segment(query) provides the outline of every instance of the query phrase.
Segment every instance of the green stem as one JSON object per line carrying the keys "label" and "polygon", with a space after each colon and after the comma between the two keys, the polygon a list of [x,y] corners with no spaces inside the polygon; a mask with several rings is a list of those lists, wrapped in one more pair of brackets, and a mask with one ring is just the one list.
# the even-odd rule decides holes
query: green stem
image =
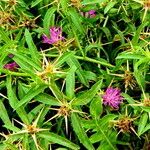
{"label": "green stem", "polygon": [[[110,67],[114,67],[114,66],[106,62],[102,62],[98,60],[87,57],[77,56],[74,57],[77,58],[77,59],[86,61],[94,63],[99,64]],[[60,56],[59,55],[55,54],[45,54],[45,56],[56,57]]]}
{"label": "green stem", "polygon": [[26,73],[15,72],[3,69],[0,69],[0,72],[3,73],[7,74],[8,75],[21,76],[30,76]]}
{"label": "green stem", "polygon": [[77,59],[86,61],[98,64],[104,65],[110,67],[114,67],[114,66],[108,63],[102,62],[98,60],[87,57],[75,56]]}

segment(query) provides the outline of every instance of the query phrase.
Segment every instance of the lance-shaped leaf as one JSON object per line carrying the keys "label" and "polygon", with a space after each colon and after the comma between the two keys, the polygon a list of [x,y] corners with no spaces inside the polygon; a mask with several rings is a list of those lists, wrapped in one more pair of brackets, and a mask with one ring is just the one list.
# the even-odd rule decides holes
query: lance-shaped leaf
{"label": "lance-shaped leaf", "polygon": [[101,87],[102,85],[103,80],[101,80],[99,81],[92,86],[91,89],[85,92],[75,99],[74,100],[72,103],[72,105],[85,105],[91,101]]}
{"label": "lance-shaped leaf", "polygon": [[49,141],[50,142],[62,145],[63,146],[70,148],[73,150],[75,150],[79,149],[79,146],[73,143],[67,139],[56,134],[51,132],[47,132],[49,133],[38,133],[38,136],[43,138]]}
{"label": "lance-shaped leaf", "polygon": [[41,93],[35,97],[35,101],[36,100],[44,104],[50,105],[59,106],[61,105],[59,101],[55,98],[48,94],[44,93]]}
{"label": "lance-shaped leaf", "polygon": [[66,94],[71,100],[74,96],[75,86],[75,72],[77,68],[75,67],[77,66],[73,66],[68,72],[66,78]]}
{"label": "lance-shaped leaf", "polygon": [[94,150],[94,148],[88,137],[86,133],[81,125],[80,119],[77,114],[73,113],[71,114],[71,118],[73,129],[78,137],[78,138],[83,145],[84,145],[86,149],[90,150]]}
{"label": "lance-shaped leaf", "polygon": [[69,59],[71,59],[69,58],[73,56],[73,53],[71,52],[65,52],[67,53],[63,53],[60,57],[57,58],[55,65],[56,68],[59,67],[65,62]]}
{"label": "lance-shaped leaf", "polygon": [[138,134],[139,136],[143,133],[143,129],[144,130],[148,120],[148,114],[146,112],[141,115],[138,127]]}
{"label": "lance-shaped leaf", "polygon": [[93,98],[92,102],[91,100],[90,109],[90,113],[94,120],[96,117],[98,119],[100,116],[103,110],[102,107],[103,109],[102,104],[102,100],[100,96],[95,96],[97,97]]}
{"label": "lance-shaped leaf", "polygon": [[49,34],[49,28],[54,25],[54,21],[53,17],[55,12],[57,9],[56,7],[50,7],[47,11],[44,17],[43,24],[44,30],[47,35]]}
{"label": "lance-shaped leaf", "polygon": [[74,57],[70,57],[70,58],[71,59],[67,60],[67,64],[72,68],[74,66],[76,66],[77,69],[76,72],[77,75],[82,84],[83,84],[88,87],[89,85],[89,84],[82,69],[80,64],[78,60]]}
{"label": "lance-shaped leaf", "polygon": [[25,32],[25,37],[27,44],[28,45],[31,56],[31,57],[34,61],[40,65],[40,61],[38,52],[36,47],[34,43],[31,35],[28,29],[26,29]]}
{"label": "lance-shaped leaf", "polygon": [[56,81],[51,80],[49,84],[49,87],[53,94],[56,98],[57,99],[61,100],[62,99],[66,97],[60,90],[56,83],[54,82]]}
{"label": "lance-shaped leaf", "polygon": [[25,96],[17,103],[16,108],[17,109],[21,107],[23,105],[31,100],[37,95],[40,93],[44,92],[42,91],[48,86],[44,85],[36,85],[35,87],[31,88]]}
{"label": "lance-shaped leaf", "polygon": [[0,117],[4,123],[5,124],[11,124],[11,122],[9,118],[8,114],[4,105],[1,99],[0,102],[0,115],[1,113]]}
{"label": "lance-shaped leaf", "polygon": [[[7,83],[6,87],[7,85],[7,95],[9,102],[10,106],[15,110],[16,106],[15,108],[16,104],[20,101],[17,99],[17,97],[14,92],[12,86],[12,80],[11,76],[7,76],[7,80],[6,85]],[[17,110],[16,111],[17,113],[23,122],[27,124],[29,123],[29,120],[26,112],[23,107],[21,107]]]}
{"label": "lance-shaped leaf", "polygon": [[8,50],[9,52],[15,55],[14,60],[18,62],[19,64],[19,62],[22,63],[20,62],[27,64],[27,67],[30,67],[31,69],[35,68],[36,70],[41,71],[41,65],[38,64],[37,61],[36,61],[33,59],[29,57],[23,53],[19,52],[21,53],[10,50]]}

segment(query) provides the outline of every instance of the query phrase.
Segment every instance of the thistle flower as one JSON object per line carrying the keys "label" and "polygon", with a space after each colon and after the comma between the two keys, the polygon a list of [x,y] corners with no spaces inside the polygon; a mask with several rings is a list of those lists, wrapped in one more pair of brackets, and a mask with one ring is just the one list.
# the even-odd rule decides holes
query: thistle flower
{"label": "thistle flower", "polygon": [[88,10],[89,17],[92,18],[96,16],[96,11],[94,10],[90,10],[89,12]]}
{"label": "thistle flower", "polygon": [[115,121],[114,122],[114,126],[115,126],[120,130],[119,133],[121,132],[125,133],[133,131],[136,135],[137,134],[134,129],[132,125],[133,125],[133,121],[137,118],[130,118],[129,116],[125,116]]}
{"label": "thistle flower", "polygon": [[14,55],[10,53],[11,54],[8,54],[9,59],[10,58],[13,58],[14,56]]}
{"label": "thistle flower", "polygon": [[87,12],[80,12],[80,14],[86,18],[92,18],[96,16],[96,11],[95,10],[91,10]]}
{"label": "thistle flower", "polygon": [[121,93],[119,89],[118,88],[114,88],[111,87],[107,88],[107,90],[106,90],[104,95],[102,96],[104,105],[108,105],[114,108],[118,109],[120,107],[118,107],[121,102],[122,102],[123,98],[121,95]]}
{"label": "thistle flower", "polygon": [[58,42],[58,41],[62,41],[64,38],[62,35],[62,29],[59,27],[51,27],[50,30],[50,38],[45,35],[42,36],[43,40],[43,43],[54,44]]}
{"label": "thistle flower", "polygon": [[6,64],[5,63],[4,68],[8,70],[13,71],[19,67],[17,63],[15,62],[13,62],[11,63]]}

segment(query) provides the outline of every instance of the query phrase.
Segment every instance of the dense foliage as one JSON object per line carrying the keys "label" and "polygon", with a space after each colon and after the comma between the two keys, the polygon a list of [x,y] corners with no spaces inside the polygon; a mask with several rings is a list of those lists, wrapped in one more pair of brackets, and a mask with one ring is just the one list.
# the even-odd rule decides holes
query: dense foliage
{"label": "dense foliage", "polygon": [[149,48],[150,40],[150,0],[1,0],[0,3],[0,127],[0,150],[46,150],[50,149],[55,150],[79,149],[96,150],[115,150],[119,149],[128,150],[150,150],[150,99],[149,95],[150,87],[150,52]]}

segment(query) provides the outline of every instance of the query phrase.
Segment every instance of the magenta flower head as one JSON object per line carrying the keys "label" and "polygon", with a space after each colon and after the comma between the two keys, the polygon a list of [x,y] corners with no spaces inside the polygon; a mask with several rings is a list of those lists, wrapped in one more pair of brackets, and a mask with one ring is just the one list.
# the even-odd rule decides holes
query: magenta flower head
{"label": "magenta flower head", "polygon": [[12,54],[8,54],[8,56],[9,58],[13,58],[15,56]]}
{"label": "magenta flower head", "polygon": [[58,41],[62,41],[64,38],[62,35],[62,29],[59,27],[51,27],[50,30],[50,38],[45,35],[42,36],[43,40],[43,43],[52,44],[54,44],[58,42]]}
{"label": "magenta flower head", "polygon": [[92,18],[96,16],[96,11],[94,10],[90,10],[89,12],[88,10],[89,17]]}
{"label": "magenta flower head", "polygon": [[95,10],[91,10],[87,12],[80,12],[81,15],[86,18],[92,18],[96,16],[96,11]]}
{"label": "magenta flower head", "polygon": [[103,103],[104,105],[108,105],[116,109],[118,109],[121,102],[122,102],[123,98],[121,95],[121,93],[120,89],[116,88],[108,87],[106,91],[105,90],[105,94],[101,97],[103,98]]}
{"label": "magenta flower head", "polygon": [[6,69],[12,71],[16,70],[19,66],[16,62],[12,62],[12,63],[5,64],[4,67]]}

